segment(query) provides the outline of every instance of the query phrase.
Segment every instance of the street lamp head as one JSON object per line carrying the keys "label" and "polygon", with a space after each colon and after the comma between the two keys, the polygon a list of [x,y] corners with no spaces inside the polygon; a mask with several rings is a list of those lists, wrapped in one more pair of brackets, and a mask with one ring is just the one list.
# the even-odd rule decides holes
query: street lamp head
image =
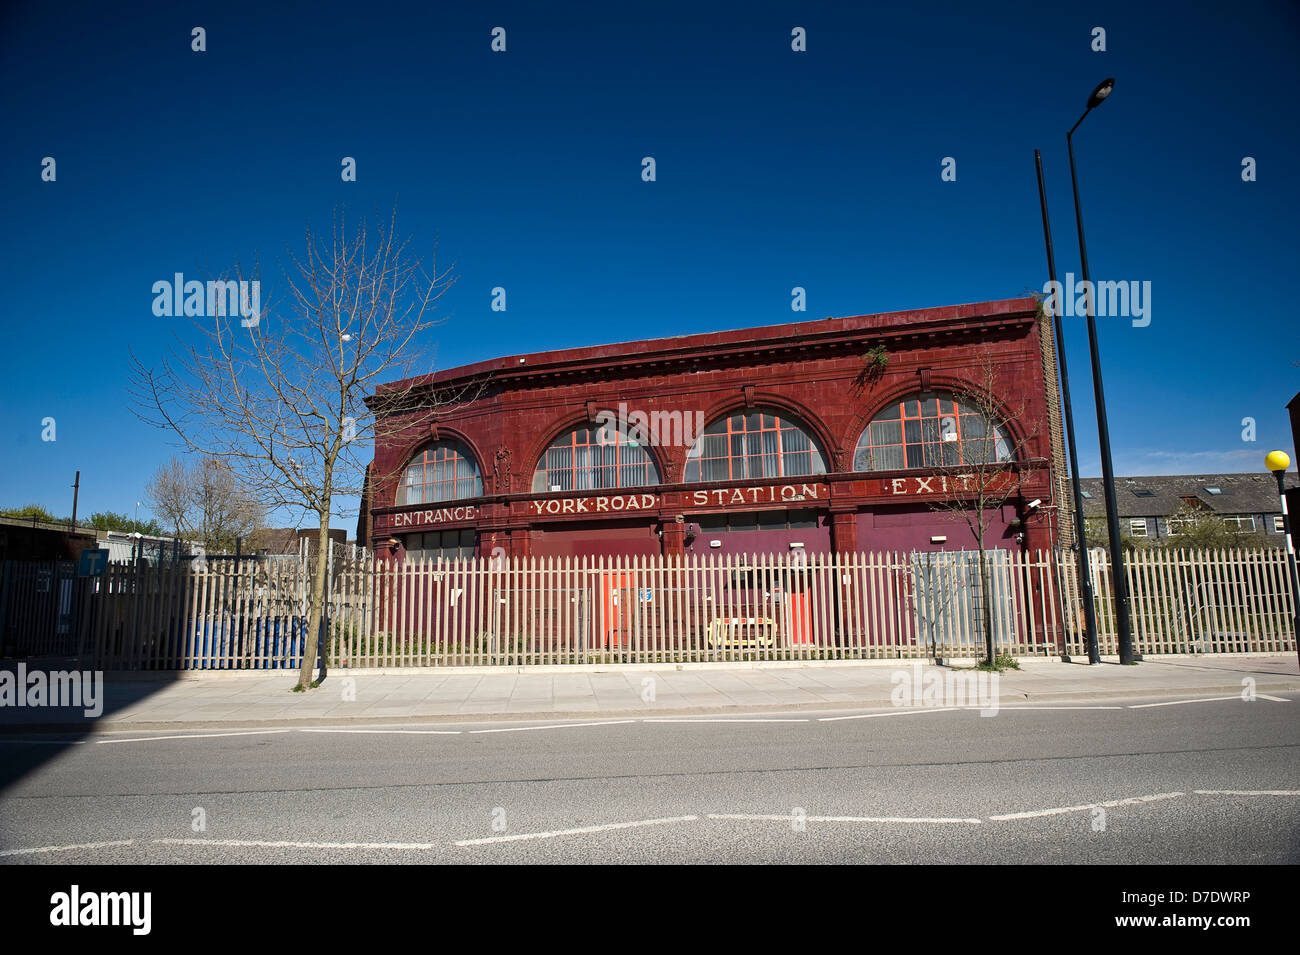
{"label": "street lamp head", "polygon": [[1267,469],[1275,473],[1284,472],[1290,467],[1290,458],[1284,451],[1278,450],[1274,450],[1267,453],[1265,461]]}
{"label": "street lamp head", "polygon": [[1087,103],[1087,109],[1092,110],[1098,106],[1113,92],[1114,82],[1114,78],[1107,78],[1100,83],[1093,91],[1090,96]]}

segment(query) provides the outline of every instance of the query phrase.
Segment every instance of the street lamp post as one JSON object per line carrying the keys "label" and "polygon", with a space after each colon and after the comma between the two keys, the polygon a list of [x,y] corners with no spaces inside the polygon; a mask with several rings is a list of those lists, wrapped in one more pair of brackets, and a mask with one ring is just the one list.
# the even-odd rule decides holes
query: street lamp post
{"label": "street lamp post", "polygon": [[1080,253],[1081,272],[1086,292],[1086,317],[1098,429],[1111,563],[1120,664],[1134,663],[1129,607],[1129,597],[1115,497],[1115,487],[1109,434],[1095,318],[1095,297],[1090,278],[1072,139],[1073,134],[1088,115],[1109,96],[1115,81],[1109,77],[1096,87],[1090,96],[1084,113],[1067,134],[1067,140]]}
{"label": "street lamp post", "polygon": [[1290,463],[1290,458],[1284,451],[1276,450],[1268,452],[1265,460],[1266,466],[1276,477],[1283,519],[1283,532],[1286,539],[1287,561],[1293,606],[1293,633],[1297,642],[1297,653],[1300,654],[1300,575],[1297,570],[1297,560],[1292,536],[1285,491],[1285,476]]}
{"label": "street lamp post", "polygon": [[[1071,474],[1076,535],[1078,580],[1085,613],[1085,640],[1090,665],[1100,664],[1095,607],[1087,547],[1086,531],[1077,455],[1077,444],[1073,419],[1067,360],[1065,352],[1060,302],[1055,300],[1052,311],[1065,420],[1065,427],[1069,448],[1069,465]],[[1052,289],[1057,289],[1057,277],[1040,151],[1035,149],[1035,159],[1049,275]]]}

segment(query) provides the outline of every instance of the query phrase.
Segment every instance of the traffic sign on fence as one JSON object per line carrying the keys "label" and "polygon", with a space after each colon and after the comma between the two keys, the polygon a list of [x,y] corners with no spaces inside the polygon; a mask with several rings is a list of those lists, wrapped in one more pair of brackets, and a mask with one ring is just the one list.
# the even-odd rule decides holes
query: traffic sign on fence
{"label": "traffic sign on fence", "polygon": [[83,549],[80,553],[78,572],[78,577],[94,577],[102,575],[108,563],[109,549]]}

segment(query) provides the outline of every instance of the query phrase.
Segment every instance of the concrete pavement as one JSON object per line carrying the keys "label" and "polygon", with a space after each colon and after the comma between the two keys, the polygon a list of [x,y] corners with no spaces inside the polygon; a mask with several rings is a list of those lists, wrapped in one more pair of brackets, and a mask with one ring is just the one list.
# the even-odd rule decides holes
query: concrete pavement
{"label": "concrete pavement", "polygon": [[[861,663],[637,665],[511,669],[332,670],[323,686],[307,693],[293,693],[294,671],[185,672],[158,675],[106,674],[103,713],[97,720],[85,717],[80,709],[0,706],[0,729],[172,729],[205,727],[439,721],[458,719],[542,719],[599,716],[697,714],[775,710],[888,708],[902,670],[911,675],[915,664],[933,670],[924,660]],[[999,704],[1098,701],[1117,696],[1165,698],[1240,695],[1247,684],[1259,693],[1300,691],[1300,671],[1295,654],[1149,657],[1138,666],[1122,667],[1112,660],[1095,667],[1052,660],[1021,661],[1021,670],[1002,673],[997,685]]]}

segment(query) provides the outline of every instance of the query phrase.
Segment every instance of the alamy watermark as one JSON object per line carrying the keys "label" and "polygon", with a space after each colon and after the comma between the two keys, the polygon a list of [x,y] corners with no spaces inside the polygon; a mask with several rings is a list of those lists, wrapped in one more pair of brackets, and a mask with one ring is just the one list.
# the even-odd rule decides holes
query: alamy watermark
{"label": "alamy watermark", "polygon": [[600,446],[619,444],[619,434],[624,435],[625,443],[640,446],[668,446],[691,447],[704,429],[704,413],[700,411],[656,411],[628,410],[627,402],[620,402],[617,411],[608,410],[597,413],[595,419],[599,427],[595,438]]}
{"label": "alamy watermark", "polygon": [[894,706],[931,707],[977,707],[981,716],[995,716],[999,709],[999,673],[981,670],[956,671],[925,667],[918,661],[908,670],[896,670],[891,675],[890,682],[895,686],[891,692],[891,702]]}
{"label": "alamy watermark", "polygon": [[242,327],[250,328],[259,325],[261,308],[260,281],[233,281],[217,280],[204,283],[196,280],[185,281],[182,273],[174,273],[174,281],[162,280],[153,283],[152,290],[154,294],[153,313],[159,317],[220,317],[240,315]]}
{"label": "alamy watermark", "polygon": [[58,671],[28,670],[26,664],[19,662],[16,671],[0,670],[0,707],[45,707],[82,708],[85,717],[98,718],[103,713],[103,671]]}
{"label": "alamy watermark", "polygon": [[1051,316],[1084,317],[1088,314],[1089,299],[1093,301],[1095,317],[1131,317],[1133,327],[1147,327],[1151,321],[1151,281],[1083,281],[1076,284],[1074,274],[1068,271],[1065,283],[1050,281],[1044,284],[1045,306]]}
{"label": "alamy watermark", "polygon": [[72,884],[68,892],[56,892],[50,896],[51,910],[49,918],[51,925],[58,927],[97,926],[123,926],[131,928],[133,934],[138,936],[151,934],[152,893],[148,891],[98,892],[81,890],[80,885]]}

